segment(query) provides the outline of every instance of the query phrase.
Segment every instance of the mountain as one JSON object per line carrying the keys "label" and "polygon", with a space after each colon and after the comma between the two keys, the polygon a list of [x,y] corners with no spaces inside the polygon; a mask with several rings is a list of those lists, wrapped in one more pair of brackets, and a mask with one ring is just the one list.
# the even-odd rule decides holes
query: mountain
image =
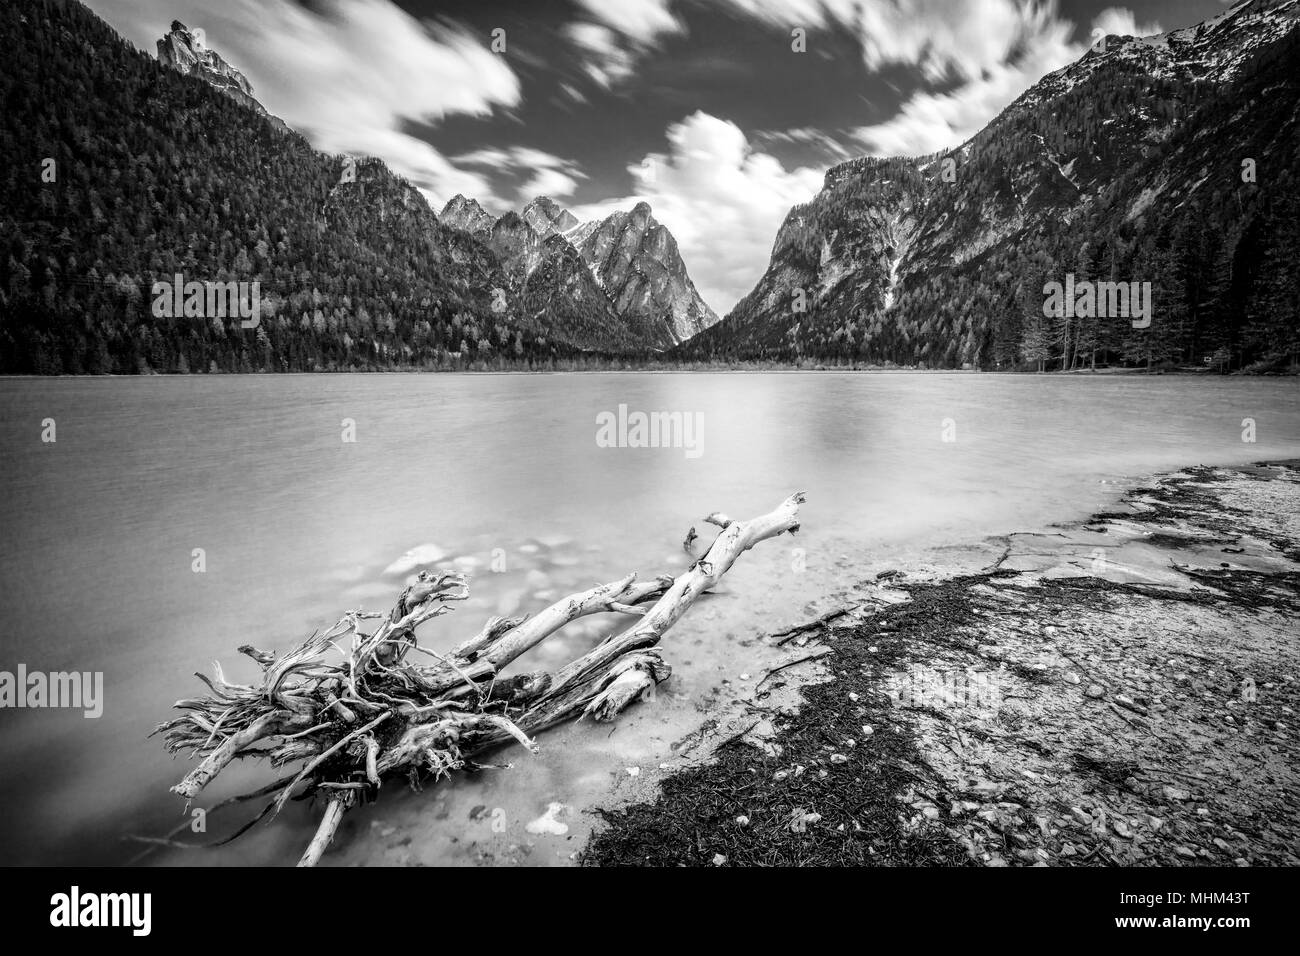
{"label": "mountain", "polygon": [[652,345],[635,325],[626,321],[597,282],[579,251],[560,234],[554,233],[542,240],[537,264],[522,285],[522,309],[525,316],[567,341],[600,341],[605,348],[622,351],[638,351]]}
{"label": "mountain", "polygon": [[[879,363],[946,368],[1080,367],[1098,364],[1174,364],[1263,370],[1300,358],[1300,321],[1295,273],[1300,167],[1300,1],[1251,0],[1195,27],[1148,38],[1109,37],[1078,61],[1043,78],[960,148],[918,158],[858,159],[830,169],[816,198],[790,211],[776,237],[768,270],[726,318],[679,349],[682,357]],[[1153,321],[1145,330],[1121,320],[1044,316],[1045,284],[1073,278],[1152,283]]]}
{"label": "mountain", "polygon": [[657,345],[673,345],[691,337],[717,322],[717,316],[701,298],[688,274],[673,235],[654,219],[649,204],[640,201],[630,212],[617,212],[600,222],[584,225],[572,235],[584,259],[613,301],[618,313],[644,330],[642,334]]}
{"label": "mountain", "polygon": [[579,220],[570,212],[560,206],[547,196],[539,196],[530,201],[524,208],[521,214],[522,219],[543,239],[555,234],[564,235],[579,226]]}
{"label": "mountain", "polygon": [[543,245],[552,238],[562,238],[576,248],[596,284],[610,302],[615,317],[606,346],[630,342],[633,347],[661,349],[672,347],[716,322],[718,318],[697,293],[671,233],[654,219],[649,205],[641,201],[629,212],[617,212],[602,220],[584,223],[549,197],[543,195],[530,201],[518,215],[510,213],[495,222],[475,201],[458,195],[448,202],[440,218],[443,223],[482,238],[501,260],[503,270],[517,282],[532,274],[541,263],[548,247],[552,256],[561,254],[560,244]]}
{"label": "mountain", "polygon": [[[111,373],[423,368],[570,367],[607,338],[573,340],[549,329],[589,329],[587,305],[556,298],[546,322],[527,312],[493,252],[468,233],[441,224],[419,191],[376,159],[351,159],[323,154],[246,102],[136,50],[81,4],[17,0],[0,6],[0,103],[0,232],[6,239],[0,262],[0,373]],[[158,289],[180,276],[184,284],[255,283],[261,306],[257,323],[247,327],[196,302],[196,314],[178,316],[158,307]]]}
{"label": "mountain", "polygon": [[447,226],[465,231],[477,238],[484,239],[491,235],[496,219],[482,208],[476,200],[469,199],[458,193],[444,207],[439,216],[440,221]]}
{"label": "mountain", "polygon": [[270,115],[254,96],[252,86],[243,74],[229,64],[216,52],[206,48],[203,33],[191,31],[179,20],[174,20],[168,33],[157,41],[157,55],[159,62],[183,74],[196,76],[241,104],[265,116],[281,129],[286,129],[282,121]]}
{"label": "mountain", "polygon": [[509,212],[491,225],[486,237],[487,245],[497,257],[506,275],[519,289],[542,261],[542,238],[517,213]]}
{"label": "mountain", "polygon": [[561,234],[553,233],[544,238],[517,213],[508,212],[493,224],[485,240],[508,280],[508,288],[522,318],[527,325],[560,340],[619,350],[640,348],[645,346],[621,318],[577,251]]}

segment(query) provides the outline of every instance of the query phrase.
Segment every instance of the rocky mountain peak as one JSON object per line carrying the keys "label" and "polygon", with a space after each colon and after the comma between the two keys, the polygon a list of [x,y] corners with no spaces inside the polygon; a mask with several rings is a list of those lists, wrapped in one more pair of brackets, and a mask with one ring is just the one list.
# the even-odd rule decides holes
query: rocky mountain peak
{"label": "rocky mountain peak", "polygon": [[490,234],[498,221],[493,216],[485,211],[475,199],[466,197],[458,193],[445,205],[439,216],[444,225],[462,230],[481,238]]}
{"label": "rocky mountain peak", "polygon": [[[458,195],[449,201],[439,218],[444,224],[476,235],[491,247],[512,283],[521,288],[527,282],[529,295],[536,299],[543,287],[550,289],[545,298],[549,302],[563,289],[576,290],[598,313],[616,315],[620,328],[607,329],[612,341],[621,340],[643,346],[667,347],[680,342],[717,321],[717,316],[699,295],[690,278],[672,234],[654,219],[650,205],[643,201],[600,220],[584,223],[548,196],[536,196],[519,213],[509,212],[496,221],[473,200]],[[588,280],[580,283],[571,272],[574,262],[583,266]],[[607,297],[609,309],[598,303]]]}
{"label": "rocky mountain peak", "polygon": [[583,257],[622,315],[632,317],[643,325],[654,344],[666,346],[680,342],[717,322],[717,316],[701,298],[689,276],[673,236],[653,218],[649,204],[641,200],[628,212],[616,212],[599,223],[586,225],[572,235]]}
{"label": "rocky mountain peak", "polygon": [[522,213],[523,220],[543,238],[555,233],[562,234],[567,233],[580,225],[579,221],[572,213],[560,206],[548,196],[540,196],[527,203]]}
{"label": "rocky mountain peak", "polygon": [[159,62],[185,75],[196,75],[241,104],[272,120],[281,130],[286,128],[279,119],[271,116],[254,96],[252,85],[242,73],[226,61],[214,50],[208,48],[204,32],[198,29],[192,30],[179,20],[173,20],[169,32],[157,41],[157,54]]}

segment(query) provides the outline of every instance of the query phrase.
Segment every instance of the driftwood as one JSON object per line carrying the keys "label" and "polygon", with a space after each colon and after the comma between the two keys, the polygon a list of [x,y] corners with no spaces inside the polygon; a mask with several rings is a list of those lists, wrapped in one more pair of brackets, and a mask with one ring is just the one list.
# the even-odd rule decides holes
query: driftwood
{"label": "driftwood", "polygon": [[[470,766],[483,752],[514,741],[536,753],[533,735],[555,724],[585,716],[607,722],[672,673],[654,646],[701,594],[715,585],[741,554],[762,540],[798,530],[799,492],[767,514],[741,523],[717,512],[703,520],[722,528],[705,555],[677,577],[638,583],[635,574],[569,596],[528,618],[491,618],[474,636],[443,656],[419,645],[415,630],[469,595],[461,574],[421,572],[388,615],[351,610],[329,629],[279,656],[246,645],[239,649],[263,668],[260,685],[227,682],[218,664],[212,678],[199,674],[211,694],[175,703],[184,714],[158,726],[166,750],[200,757],[200,764],[171,789],[189,803],[234,759],[268,758],[273,768],[299,767],[273,784],[222,805],[261,795],[275,794],[256,819],[235,834],[243,833],[259,820],[273,820],[289,799],[324,797],[325,812],[299,866],[314,866],[328,847],[347,808],[376,797],[385,780],[399,778],[416,787]],[[502,676],[512,662],[578,617],[600,613],[631,615],[638,621],[556,672]],[[167,838],[153,844],[179,846]]]}

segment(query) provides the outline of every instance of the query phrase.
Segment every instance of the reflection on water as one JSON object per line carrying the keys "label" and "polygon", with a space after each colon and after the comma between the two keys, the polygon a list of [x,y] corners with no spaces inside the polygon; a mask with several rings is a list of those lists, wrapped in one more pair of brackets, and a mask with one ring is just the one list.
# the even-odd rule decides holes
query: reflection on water
{"label": "reflection on water", "polygon": [[[578,848],[581,824],[544,844],[523,829],[554,800],[576,803],[629,782],[626,767],[659,760],[763,652],[755,638],[825,609],[869,571],[993,534],[1073,518],[1103,505],[1127,479],[1182,465],[1300,455],[1300,392],[1293,381],[937,374],[627,374],[531,376],[274,376],[0,381],[0,441],[5,463],[0,512],[0,669],[105,671],[105,714],[97,721],[66,711],[0,711],[1,856],[7,861],[123,861],[136,851],[118,840],[124,831],[157,833],[178,820],[179,806],[165,789],[185,772],[146,737],[174,700],[198,690],[191,673],[218,657],[240,677],[252,677],[233,651],[242,642],[279,649],[355,606],[387,610],[414,564],[439,563],[471,573],[472,600],[421,632],[434,648],[462,641],[490,614],[535,610],[559,595],[636,570],[645,575],[679,571],[688,560],[679,547],[687,528],[713,509],[739,517],[765,512],[794,490],[808,491],[801,536],[767,543],[743,557],[719,591],[672,630],[666,646],[676,674],[659,700],[614,726],[567,728],[545,739],[541,757],[502,753],[516,765],[409,798],[392,795],[348,825],[389,835],[339,841],[344,860],[551,862]],[[601,447],[596,420],[620,406],[699,415],[698,458],[679,448]],[[165,862],[291,861],[304,839],[292,822],[212,857],[168,855]],[[553,668],[583,650],[618,622],[591,620],[535,652],[530,664]],[[262,778],[242,767],[221,792]],[[44,418],[57,421],[57,443],[39,441]],[[491,831],[492,810],[500,808],[509,833]],[[1241,441],[1246,418],[1255,420],[1256,444]],[[343,442],[345,418],[355,422],[356,442]],[[499,839],[486,852],[474,828]],[[194,573],[195,549],[202,549],[206,572]]]}

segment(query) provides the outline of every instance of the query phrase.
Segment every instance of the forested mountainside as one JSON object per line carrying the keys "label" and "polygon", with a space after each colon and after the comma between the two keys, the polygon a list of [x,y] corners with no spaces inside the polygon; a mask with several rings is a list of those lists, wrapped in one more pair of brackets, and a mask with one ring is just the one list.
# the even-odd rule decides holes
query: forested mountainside
{"label": "forested mountainside", "polygon": [[[548,327],[583,328],[590,324],[560,296],[550,304],[556,315],[536,318],[514,299],[496,258],[478,239],[440,224],[420,193],[376,160],[357,162],[319,153],[297,135],[210,85],[200,74],[184,75],[130,46],[80,3],[15,0],[0,7],[0,155],[4,164],[0,222],[7,246],[0,258],[0,371],[14,373],[97,373],[541,366],[567,361],[595,343],[553,336]],[[240,321],[154,316],[152,285],[179,275],[187,282],[260,282],[261,322],[248,329]]]}
{"label": "forested mountainside", "polygon": [[[1300,37],[1298,0],[1252,0],[1196,27],[1146,39],[1111,37],[1070,66],[1044,78],[959,149],[914,159],[862,159],[834,167],[814,201],[791,210],[776,238],[770,265],[759,283],[724,319],[673,353],[683,359],[854,362],[945,368],[1075,368],[1097,364],[1188,365],[1265,370],[1291,365],[1300,357],[1300,181]],[[1076,279],[1151,283],[1152,321],[1146,329],[1116,318],[1044,316],[1045,283],[1065,281],[1068,273]]]}

